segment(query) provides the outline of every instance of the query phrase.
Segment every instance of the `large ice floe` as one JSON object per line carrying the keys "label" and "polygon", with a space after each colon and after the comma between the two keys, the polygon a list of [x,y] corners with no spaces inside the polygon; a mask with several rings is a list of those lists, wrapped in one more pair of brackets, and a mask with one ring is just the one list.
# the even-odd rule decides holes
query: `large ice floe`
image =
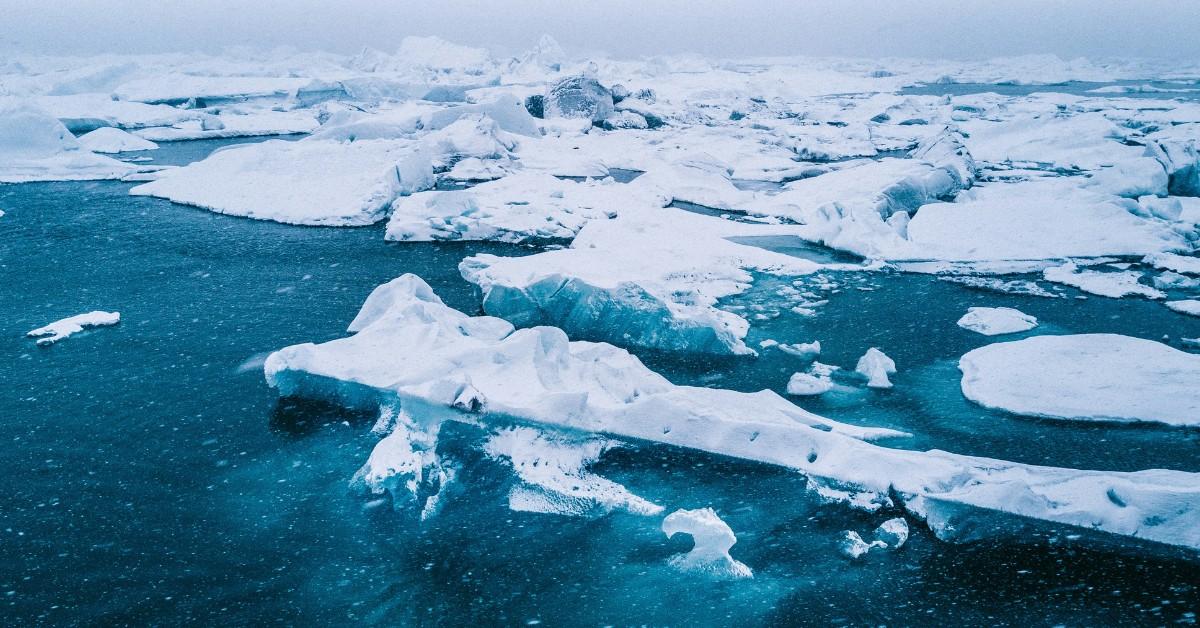
{"label": "large ice floe", "polygon": [[[323,343],[290,346],[269,356],[264,366],[267,380],[281,395],[320,397],[359,407],[384,407],[378,431],[386,434],[355,480],[375,493],[389,492],[398,505],[417,499],[423,511],[439,499],[449,476],[433,445],[444,421],[466,422],[493,432],[490,454],[509,458],[522,484],[534,487],[534,498],[520,493],[509,501],[517,508],[574,511],[619,508],[650,516],[659,509],[588,472],[587,465],[605,445],[587,437],[661,443],[790,468],[808,477],[810,487],[824,498],[867,509],[900,508],[923,520],[944,540],[967,540],[1042,521],[1200,550],[1200,475],[1166,470],[1130,472],[1089,471],[1028,465],[942,452],[892,449],[869,441],[904,436],[891,430],[848,425],[814,415],[769,392],[748,393],[673,385],[624,350],[607,344],[569,340],[561,330],[550,327],[515,328],[500,318],[466,315],[444,305],[424,281],[408,274],[375,289],[349,327],[351,336]],[[708,539],[704,532],[696,545],[704,552],[731,544]],[[533,431],[506,432],[516,425]]]}
{"label": "large ice floe", "polygon": [[988,345],[964,354],[959,363],[962,374],[962,391],[967,398],[981,405],[1023,415],[1048,418],[1095,421],[1156,422],[1184,426],[1200,426],[1200,356],[1182,351],[1154,341],[1113,334],[1083,334],[1079,335],[1047,335]]}

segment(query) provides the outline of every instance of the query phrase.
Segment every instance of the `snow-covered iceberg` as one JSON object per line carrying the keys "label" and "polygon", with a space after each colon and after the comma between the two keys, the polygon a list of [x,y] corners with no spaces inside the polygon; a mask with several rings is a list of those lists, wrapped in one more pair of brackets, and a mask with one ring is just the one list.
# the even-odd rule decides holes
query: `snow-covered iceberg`
{"label": "snow-covered iceberg", "polygon": [[271,354],[264,365],[267,382],[285,396],[314,396],[359,406],[399,406],[425,434],[437,434],[436,426],[445,421],[465,422],[499,430],[515,422],[545,429],[662,443],[791,468],[807,476],[813,489],[827,498],[870,509],[899,506],[925,521],[942,539],[970,539],[1010,530],[1012,526],[1039,520],[1200,550],[1200,474],[1164,470],[1129,472],[1088,471],[1027,465],[936,451],[899,450],[872,444],[867,440],[899,435],[889,430],[851,426],[811,414],[770,392],[748,393],[673,385],[641,364],[635,357],[611,345],[569,340],[559,329],[544,327],[516,330],[501,318],[468,316],[444,305],[421,279],[407,274],[375,290],[350,326],[351,336],[320,344],[299,344]]}
{"label": "snow-covered iceberg", "polygon": [[134,166],[106,156],[98,155],[83,147],[61,122],[44,111],[28,103],[10,99],[0,99],[0,183],[12,183],[36,181],[118,179],[136,171]]}

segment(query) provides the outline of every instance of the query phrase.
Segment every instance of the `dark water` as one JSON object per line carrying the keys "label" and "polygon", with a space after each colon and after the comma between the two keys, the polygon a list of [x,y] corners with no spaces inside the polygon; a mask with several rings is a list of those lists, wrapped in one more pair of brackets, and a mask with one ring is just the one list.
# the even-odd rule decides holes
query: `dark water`
{"label": "dark water", "polygon": [[[1070,81],[1052,85],[972,83],[938,83],[909,86],[897,91],[902,95],[958,96],[983,93],[993,93],[1005,96],[1019,97],[1037,93],[1062,93],[1087,97],[1124,98],[1122,97],[1173,100],[1200,101],[1200,83],[1194,82],[1150,80],[1124,80],[1112,82],[1102,82]],[[1134,91],[1110,93],[1092,91],[1113,86],[1133,87]]]}
{"label": "dark water", "polygon": [[[254,357],[292,343],[338,338],[371,288],[404,272],[418,272],[453,307],[476,313],[479,299],[457,273],[457,262],[470,253],[527,254],[531,249],[494,245],[385,244],[380,229],[303,228],[239,219],[125,194],[130,184],[98,182],[0,186],[0,401],[0,618],[6,624],[515,624],[538,621],[548,624],[1154,624],[1195,620],[1198,563],[1140,546],[1097,547],[1049,527],[1030,538],[954,546],[942,544],[916,524],[909,546],[853,564],[837,556],[835,538],[845,528],[867,532],[893,513],[865,514],[817,503],[804,492],[804,479],[783,470],[658,446],[617,449],[597,470],[668,508],[713,506],[739,535],[733,554],[755,570],[754,580],[721,583],[675,572],[666,561],[690,543],[664,539],[657,519],[618,514],[592,520],[510,512],[505,505],[511,473],[476,451],[482,433],[465,426],[447,428],[440,450],[461,464],[461,489],[437,518],[427,522],[348,494],[346,483],[373,446],[369,417],[316,403],[277,403]],[[849,280],[814,319],[787,314],[756,323],[755,336],[790,341],[823,340],[825,362],[850,366],[868,345],[880,346],[901,366],[895,391],[804,405],[849,421],[894,425],[918,434],[912,445],[1081,466],[1197,468],[1196,435],[1182,430],[1064,426],[979,411],[962,402],[951,359],[986,340],[952,325],[967,305],[1013,304],[1060,329],[1114,331],[1147,337],[1200,336],[1196,322],[1142,301],[1024,299],[980,293],[922,276],[890,275]],[[768,350],[758,362],[659,361],[675,381],[748,389],[783,386],[796,363]],[[120,310],[123,322],[40,349],[22,334],[49,321],[92,309]],[[166,143],[155,159],[174,163],[203,155],[219,143]],[[764,280],[741,302],[760,306],[776,285]]]}

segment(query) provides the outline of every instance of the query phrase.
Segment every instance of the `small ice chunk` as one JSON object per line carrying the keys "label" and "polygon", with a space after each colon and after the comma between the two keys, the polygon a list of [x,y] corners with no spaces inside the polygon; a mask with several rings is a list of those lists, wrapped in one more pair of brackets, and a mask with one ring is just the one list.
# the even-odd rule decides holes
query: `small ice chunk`
{"label": "small ice chunk", "polygon": [[895,362],[880,350],[872,347],[859,359],[855,370],[868,378],[867,386],[873,388],[891,388],[892,384],[887,375],[896,373]]}
{"label": "small ice chunk", "polygon": [[1200,316],[1200,300],[1194,299],[1169,301],[1164,304],[1173,311],[1194,316]]}
{"label": "small ice chunk", "polygon": [[840,552],[849,559],[856,559],[860,558],[876,548],[885,548],[888,546],[883,541],[875,540],[868,543],[856,531],[844,531],[842,537],[839,541],[838,546]]}
{"label": "small ice chunk", "polygon": [[715,577],[735,579],[752,577],[752,570],[746,565],[732,558],[728,552],[737,540],[732,530],[715,512],[711,507],[694,510],[678,510],[670,514],[663,520],[662,529],[669,539],[680,532],[693,536],[694,546],[690,552],[672,557],[670,564],[685,571],[704,573]]}
{"label": "small ice chunk", "polygon": [[962,328],[989,336],[1021,332],[1037,327],[1038,322],[1035,317],[1025,314],[1016,309],[1004,307],[970,307],[967,313],[956,323]]}
{"label": "small ice chunk", "polygon": [[592,77],[580,75],[565,78],[550,86],[544,96],[544,114],[546,118],[586,118],[598,124],[613,114],[614,106],[611,92]]}
{"label": "small ice chunk", "polygon": [[819,355],[821,351],[821,345],[820,341],[816,341],[809,343],[781,344],[777,347],[786,353],[804,358],[809,358]]}
{"label": "small ice chunk", "polygon": [[116,325],[120,320],[120,314],[116,312],[94,311],[62,319],[28,332],[27,337],[39,338],[36,343],[40,346],[46,346],[67,338],[88,328],[95,327]]}
{"label": "small ice chunk", "polygon": [[131,151],[153,150],[158,148],[157,144],[117,128],[109,127],[102,127],[79,137],[78,142],[84,149],[99,153],[117,153]]}
{"label": "small ice chunk", "polygon": [[826,376],[815,375],[810,373],[798,372],[792,375],[788,382],[786,389],[788,394],[799,396],[820,395],[832,389],[833,385],[831,379]]}
{"label": "small ice chunk", "polygon": [[889,520],[877,527],[874,534],[876,540],[884,543],[889,547],[895,549],[902,547],[907,541],[909,537],[909,527],[905,519],[901,517],[897,517]]}

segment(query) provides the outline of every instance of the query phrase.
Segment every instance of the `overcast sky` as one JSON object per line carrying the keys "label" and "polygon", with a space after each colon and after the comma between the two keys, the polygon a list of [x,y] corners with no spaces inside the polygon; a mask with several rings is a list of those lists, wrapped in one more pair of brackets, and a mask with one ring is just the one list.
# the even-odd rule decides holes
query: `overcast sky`
{"label": "overcast sky", "polygon": [[1007,0],[844,1],[824,0],[714,2],[701,0],[490,0],[339,0],[0,0],[0,52],[79,53],[115,52],[216,51],[229,45],[294,46],[301,49],[355,52],[365,46],[393,52],[405,35],[434,35],[507,54],[529,48],[542,32],[552,34],[567,50],[599,50],[617,57],[686,52],[728,56],[774,55],[907,56],[963,59],[1034,53],[1054,53],[1060,56],[1200,58],[1200,0]]}

